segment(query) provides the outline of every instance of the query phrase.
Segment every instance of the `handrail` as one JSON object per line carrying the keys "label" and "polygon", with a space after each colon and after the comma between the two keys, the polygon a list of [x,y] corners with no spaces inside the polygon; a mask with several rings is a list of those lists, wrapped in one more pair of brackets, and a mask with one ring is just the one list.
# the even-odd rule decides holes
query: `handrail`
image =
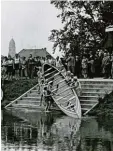
{"label": "handrail", "polygon": [[36,84],[36,85],[23,94],[16,99],[12,101],[7,105],[4,107],[6,108],[18,100],[29,92],[39,85],[40,84]]}

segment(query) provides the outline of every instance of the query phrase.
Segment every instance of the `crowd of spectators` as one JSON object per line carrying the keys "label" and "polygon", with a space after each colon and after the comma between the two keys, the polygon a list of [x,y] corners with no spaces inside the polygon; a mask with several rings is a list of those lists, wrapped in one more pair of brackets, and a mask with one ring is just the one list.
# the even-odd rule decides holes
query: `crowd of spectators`
{"label": "crowd of spectators", "polygon": [[26,59],[26,57],[19,58],[21,57],[17,54],[16,54],[14,58],[10,58],[12,57],[10,55],[7,59],[7,57],[3,57],[5,58],[3,59],[1,64],[2,66],[2,73],[1,71],[2,77],[3,79],[14,80],[12,79],[19,80],[21,78],[27,79],[31,79],[36,77],[40,75],[36,75],[40,73],[42,68],[41,68],[44,63],[50,63],[50,60],[52,64],[52,59],[51,59],[47,57],[45,58],[46,57],[42,57],[36,56],[38,57],[32,57],[32,54],[30,54],[28,59]]}
{"label": "crowd of spectators", "polygon": [[113,52],[110,54],[106,49],[105,51],[101,50],[97,50],[95,54],[91,51],[88,53],[84,53],[81,57],[77,55],[75,57],[71,55],[73,54],[71,53],[70,53],[64,58],[62,58],[62,62],[65,67],[67,71],[69,71],[79,78],[92,78],[97,77],[112,78],[113,80]]}
{"label": "crowd of spectators", "polygon": [[65,71],[70,71],[75,76],[77,76],[77,78],[92,78],[97,77],[112,78],[113,80],[113,52],[110,54],[107,50],[103,51],[101,50],[97,50],[95,54],[91,51],[88,53],[83,53],[83,55],[81,56],[76,55],[75,57],[70,53],[64,57],[60,59],[58,55],[56,59],[52,59],[51,57],[42,57],[36,56],[38,57],[33,57],[32,54],[30,54],[28,59],[25,57],[20,58],[18,54],[17,53],[13,59],[10,55],[7,59],[7,57],[4,57],[3,61],[2,59],[2,78],[5,79],[11,80],[14,79],[18,80],[21,78],[31,79],[36,77],[40,77],[42,75],[40,75],[42,71],[42,66],[44,63],[48,63],[52,65],[57,67],[60,71],[61,69],[62,71],[63,67],[67,70]]}

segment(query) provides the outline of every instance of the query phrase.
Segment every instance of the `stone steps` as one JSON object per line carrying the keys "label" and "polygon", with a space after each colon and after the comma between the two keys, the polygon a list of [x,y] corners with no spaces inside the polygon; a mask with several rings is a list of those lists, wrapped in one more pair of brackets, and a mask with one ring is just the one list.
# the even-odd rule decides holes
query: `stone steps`
{"label": "stone steps", "polygon": [[99,98],[104,98],[105,94],[109,94],[112,90],[113,92],[113,80],[109,79],[108,80],[106,79],[80,79],[81,86],[82,90],[82,93],[80,97],[79,97],[81,105],[82,113],[85,115],[86,114],[96,106],[99,102],[99,100],[98,102]]}
{"label": "stone steps", "polygon": [[79,99],[82,100],[95,100],[99,98],[98,96],[80,96]]}
{"label": "stone steps", "polygon": [[[22,104],[18,103],[20,104],[14,104],[11,106],[15,107],[13,106],[20,107],[24,107],[31,108],[31,104],[24,103],[26,104]],[[36,105],[32,104],[32,108],[37,108],[41,105]]]}
{"label": "stone steps", "polygon": [[94,104],[95,103],[89,104],[84,104],[86,103],[82,104],[81,105],[82,108],[86,108],[90,109]]}
{"label": "stone steps", "polygon": [[25,100],[21,99],[23,100],[19,100],[18,103],[19,104],[25,104],[36,105],[40,104],[40,100],[34,101],[36,100],[26,100],[28,99]]}
{"label": "stone steps", "polygon": [[99,102],[96,100],[80,100],[80,103],[83,104],[94,104]]}
{"label": "stone steps", "polygon": [[42,98],[40,96],[36,97],[28,96],[26,97],[22,97],[22,99],[27,100],[40,100]]}
{"label": "stone steps", "polygon": [[82,92],[82,95],[85,96],[100,96],[98,97],[102,96],[101,97],[105,95],[105,92]]}
{"label": "stone steps", "polygon": [[36,93],[32,93],[28,94],[28,97],[39,97],[40,94]]}
{"label": "stone steps", "polygon": [[104,79],[100,78],[96,79],[97,78],[93,79],[79,79],[79,80],[82,85],[82,83],[86,84],[84,83],[89,84],[93,83],[91,84],[97,84],[95,83],[100,84],[113,84],[113,80],[111,79]]}
{"label": "stone steps", "polygon": [[[33,105],[33,103],[31,107],[31,104],[12,104],[11,108],[23,108],[27,109],[25,108],[32,109],[30,108],[34,109],[45,110],[45,106],[40,106],[40,104],[38,105]],[[62,111],[57,107],[51,107],[51,110],[56,111],[54,110],[58,111]]]}
{"label": "stone steps", "polygon": [[101,88],[102,90],[102,88],[106,89],[110,88],[113,89],[113,86],[111,85],[106,85],[102,84],[104,85],[96,84],[82,84],[81,87],[84,88],[95,88],[96,89]]}
{"label": "stone steps", "polygon": [[100,92],[105,93],[109,93],[107,92],[112,91],[112,89],[108,89],[102,88],[104,89],[100,88],[82,88],[82,93],[87,92],[94,92],[94,93],[98,92],[102,93]]}

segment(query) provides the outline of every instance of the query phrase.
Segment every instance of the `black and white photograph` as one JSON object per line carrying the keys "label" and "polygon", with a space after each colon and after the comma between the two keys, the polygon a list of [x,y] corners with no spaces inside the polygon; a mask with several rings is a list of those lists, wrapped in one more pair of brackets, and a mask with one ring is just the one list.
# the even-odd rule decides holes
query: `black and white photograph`
{"label": "black and white photograph", "polygon": [[84,0],[45,0],[41,1],[35,0],[12,0],[2,0],[1,3],[1,151],[113,151],[113,0],[109,1],[105,0],[101,1]]}

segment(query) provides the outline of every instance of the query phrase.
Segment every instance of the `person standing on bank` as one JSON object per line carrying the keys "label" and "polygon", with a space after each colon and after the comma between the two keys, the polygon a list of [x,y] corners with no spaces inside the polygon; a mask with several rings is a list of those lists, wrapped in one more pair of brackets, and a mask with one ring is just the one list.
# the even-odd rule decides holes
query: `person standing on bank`
{"label": "person standing on bank", "polygon": [[84,78],[87,78],[88,72],[88,60],[84,54],[82,61],[82,74]]}
{"label": "person standing on bank", "polygon": [[12,82],[14,68],[14,61],[11,57],[11,56],[8,57],[7,66],[7,70],[8,76],[8,80],[11,80]]}
{"label": "person standing on bank", "polygon": [[79,56],[75,56],[75,77],[76,75],[79,79],[80,76],[81,68],[81,62],[79,58]]}
{"label": "person standing on bank", "polygon": [[23,57],[22,61],[21,62],[21,67],[22,65],[21,72],[21,77],[26,77],[26,80],[28,75],[27,74],[27,64],[26,57]]}
{"label": "person standing on bank", "polygon": [[93,56],[90,56],[88,62],[88,76],[89,78],[93,78],[94,76],[95,71],[94,62]]}
{"label": "person standing on bank", "polygon": [[28,59],[28,75],[30,79],[33,78],[34,66],[34,60],[32,56],[32,55],[31,53]]}
{"label": "person standing on bank", "polygon": [[73,56],[72,57],[72,53],[69,53],[69,55],[67,59],[66,59],[68,70],[68,71],[72,71],[70,72],[74,74],[75,62],[75,60]]}
{"label": "person standing on bank", "polygon": [[18,54],[16,54],[14,60],[14,65],[15,75],[15,79],[18,80],[19,80],[19,75],[20,63],[20,58]]}
{"label": "person standing on bank", "polygon": [[2,65],[1,68],[1,75],[2,79],[5,79],[7,76],[7,62],[8,58],[6,57],[4,57],[3,61],[1,65]]}
{"label": "person standing on bank", "polygon": [[109,78],[110,75],[109,74],[110,62],[110,58],[106,52],[104,53],[104,57],[102,61],[102,66],[104,78]]}
{"label": "person standing on bank", "polygon": [[113,53],[112,51],[111,58],[111,77],[113,80]]}
{"label": "person standing on bank", "polygon": [[60,71],[61,69],[61,62],[59,56],[57,56],[56,59],[56,66]]}

